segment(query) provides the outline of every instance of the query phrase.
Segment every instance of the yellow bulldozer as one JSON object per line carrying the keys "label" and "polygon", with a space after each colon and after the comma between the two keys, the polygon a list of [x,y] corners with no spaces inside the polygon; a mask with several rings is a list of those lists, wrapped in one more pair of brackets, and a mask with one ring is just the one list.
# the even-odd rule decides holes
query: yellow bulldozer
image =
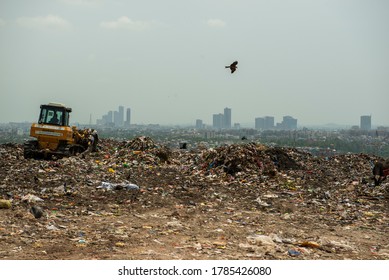
{"label": "yellow bulldozer", "polygon": [[81,130],[74,126],[69,126],[69,119],[72,109],[60,103],[50,103],[40,106],[40,113],[38,123],[33,123],[30,130],[30,136],[35,139],[27,140],[24,144],[24,157],[37,159],[42,158],[61,158],[79,154],[85,151],[90,147],[96,148],[97,142],[97,132],[90,129],[85,129]]}

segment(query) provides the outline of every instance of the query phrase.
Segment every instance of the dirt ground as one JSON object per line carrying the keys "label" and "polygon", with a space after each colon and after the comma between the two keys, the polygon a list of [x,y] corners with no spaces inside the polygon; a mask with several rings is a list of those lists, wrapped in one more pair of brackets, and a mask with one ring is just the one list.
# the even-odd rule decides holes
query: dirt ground
{"label": "dirt ground", "polygon": [[[389,259],[389,210],[388,181],[374,188],[371,181],[371,162],[377,158],[365,155],[349,155],[320,158],[291,149],[283,150],[265,147],[238,145],[217,150],[175,151],[169,154],[132,150],[120,142],[102,140],[100,152],[56,160],[25,160],[20,144],[0,145],[0,198],[11,201],[13,207],[0,209],[0,259],[138,259],[183,259],[187,260],[220,259],[307,259],[335,260],[348,259]],[[43,218],[35,218],[30,209],[33,204],[44,210]],[[113,190],[102,187],[102,181],[119,184]],[[141,189],[127,189],[123,182],[136,184]],[[244,163],[259,163],[255,167]]]}

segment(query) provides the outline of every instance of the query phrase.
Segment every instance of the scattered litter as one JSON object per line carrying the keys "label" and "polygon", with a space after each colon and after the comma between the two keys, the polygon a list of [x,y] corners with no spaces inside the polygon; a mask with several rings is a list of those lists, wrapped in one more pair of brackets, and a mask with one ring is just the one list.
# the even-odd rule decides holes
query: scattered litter
{"label": "scattered litter", "polygon": [[31,194],[28,194],[24,196],[20,199],[23,201],[31,203],[39,202],[44,201],[43,199],[35,195]]}
{"label": "scattered litter", "polygon": [[128,183],[119,183],[115,184],[107,182],[102,182],[100,186],[96,187],[99,189],[103,189],[111,191],[114,190],[139,190],[140,188],[140,187],[134,184]]}

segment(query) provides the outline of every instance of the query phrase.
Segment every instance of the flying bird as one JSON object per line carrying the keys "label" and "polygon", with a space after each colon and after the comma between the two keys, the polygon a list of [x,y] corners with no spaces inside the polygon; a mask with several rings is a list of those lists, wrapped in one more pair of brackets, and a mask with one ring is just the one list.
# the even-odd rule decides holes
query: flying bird
{"label": "flying bird", "polygon": [[237,68],[238,61],[233,62],[230,66],[225,66],[225,68],[229,68],[231,70],[231,74],[235,72]]}

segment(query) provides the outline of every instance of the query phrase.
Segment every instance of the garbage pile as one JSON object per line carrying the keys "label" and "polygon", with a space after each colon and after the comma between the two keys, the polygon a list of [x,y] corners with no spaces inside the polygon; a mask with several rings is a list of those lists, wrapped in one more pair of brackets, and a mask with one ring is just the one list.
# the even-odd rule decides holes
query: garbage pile
{"label": "garbage pile", "polygon": [[[126,141],[100,139],[97,152],[87,152],[76,156],[54,160],[24,159],[22,146],[13,143],[0,145],[0,249],[2,255],[11,258],[68,258],[77,253],[82,259],[87,251],[89,258],[110,258],[117,252],[116,258],[168,258],[173,256],[182,259],[194,258],[253,259],[287,259],[291,258],[318,259],[358,258],[373,259],[389,258],[388,217],[389,179],[376,187],[372,178],[372,168],[375,162],[383,159],[372,155],[358,154],[337,155],[332,157],[320,157],[292,148],[269,147],[256,143],[232,144],[211,149],[171,150],[147,137],[142,136]],[[169,254],[162,256],[156,253],[168,250]],[[54,255],[61,249],[63,255]]]}
{"label": "garbage pile", "polygon": [[246,171],[255,172],[259,175],[264,174],[275,174],[275,169],[279,170],[296,169],[300,167],[293,158],[288,153],[285,149],[279,148],[269,148],[260,144],[251,143],[247,144],[235,144],[226,146],[222,146],[215,149],[211,149],[206,151],[202,154],[198,164],[200,164],[202,169],[212,170],[217,173],[224,172],[231,175],[234,175],[239,172]]}
{"label": "garbage pile", "polygon": [[132,140],[125,144],[125,148],[126,147],[132,150],[143,151],[150,150],[156,148],[157,146],[154,142],[150,137],[142,136],[141,136]]}
{"label": "garbage pile", "polygon": [[140,136],[135,138],[132,140],[124,142],[118,146],[118,152],[120,156],[124,155],[129,152],[136,156],[139,160],[143,161],[145,160],[156,165],[162,162],[168,162],[171,155],[171,150],[165,146],[158,145],[149,137],[144,136]]}
{"label": "garbage pile", "polygon": [[167,147],[156,145],[151,138],[141,136],[129,141],[119,141],[111,139],[103,139],[99,144],[98,153],[81,154],[77,159],[63,159],[64,162],[70,161],[76,165],[82,162],[82,166],[86,164],[85,161],[89,161],[89,168],[100,170],[103,169],[108,170],[111,175],[122,176],[127,176],[131,169],[148,169],[169,162],[171,154],[171,152]]}

